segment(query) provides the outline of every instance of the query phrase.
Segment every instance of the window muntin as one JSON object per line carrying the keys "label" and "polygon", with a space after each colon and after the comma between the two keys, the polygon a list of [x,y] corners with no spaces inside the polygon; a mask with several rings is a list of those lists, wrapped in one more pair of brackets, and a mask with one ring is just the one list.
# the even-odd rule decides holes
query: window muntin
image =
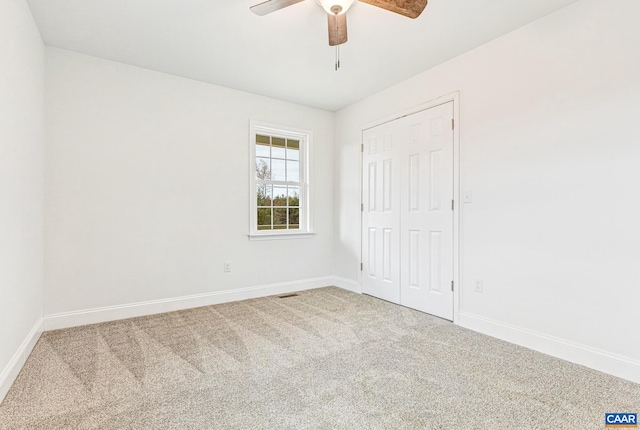
{"label": "window muntin", "polygon": [[310,132],[260,124],[252,121],[251,126],[252,189],[251,206],[251,236],[268,236],[310,233],[310,222],[308,210],[308,160],[307,155],[311,134]]}

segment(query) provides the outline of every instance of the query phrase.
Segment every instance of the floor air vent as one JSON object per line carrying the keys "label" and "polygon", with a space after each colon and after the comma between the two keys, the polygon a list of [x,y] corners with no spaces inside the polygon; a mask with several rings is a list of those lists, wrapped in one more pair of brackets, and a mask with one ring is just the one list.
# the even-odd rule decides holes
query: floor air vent
{"label": "floor air vent", "polygon": [[293,294],[288,294],[280,296],[277,297],[281,299],[287,298],[294,297],[298,296],[299,295],[295,293],[291,293]]}

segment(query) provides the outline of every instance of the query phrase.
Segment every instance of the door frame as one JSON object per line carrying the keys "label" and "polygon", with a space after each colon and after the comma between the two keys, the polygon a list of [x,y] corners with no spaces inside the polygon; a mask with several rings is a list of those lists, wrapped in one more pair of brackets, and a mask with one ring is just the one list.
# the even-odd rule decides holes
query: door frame
{"label": "door frame", "polygon": [[[460,209],[461,205],[460,196],[460,138],[459,90],[442,96],[414,107],[397,112],[367,123],[361,126],[360,141],[361,149],[363,144],[364,132],[369,129],[446,103],[453,102],[454,127],[453,132],[453,197],[454,201],[453,220],[453,279],[454,283],[453,300],[453,324],[459,324],[460,301],[461,284],[460,279]],[[363,221],[363,213],[361,209],[359,226],[360,254],[360,266],[362,270],[363,254],[363,239],[362,235]],[[363,154],[361,150],[360,161],[360,204],[362,209],[363,201]],[[363,288],[363,271],[358,270],[358,280],[359,290],[362,294]]]}

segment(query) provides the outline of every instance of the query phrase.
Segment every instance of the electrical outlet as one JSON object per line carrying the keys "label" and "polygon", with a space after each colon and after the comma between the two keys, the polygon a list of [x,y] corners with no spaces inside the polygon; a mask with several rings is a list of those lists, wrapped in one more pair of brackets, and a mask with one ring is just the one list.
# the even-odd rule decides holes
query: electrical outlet
{"label": "electrical outlet", "polygon": [[231,262],[229,261],[225,261],[224,264],[224,272],[231,272]]}
{"label": "electrical outlet", "polygon": [[463,193],[463,202],[466,203],[471,203],[472,201],[472,191],[470,190],[464,190]]}
{"label": "electrical outlet", "polygon": [[483,292],[483,281],[481,280],[475,280],[474,289],[475,292],[479,292],[479,293]]}

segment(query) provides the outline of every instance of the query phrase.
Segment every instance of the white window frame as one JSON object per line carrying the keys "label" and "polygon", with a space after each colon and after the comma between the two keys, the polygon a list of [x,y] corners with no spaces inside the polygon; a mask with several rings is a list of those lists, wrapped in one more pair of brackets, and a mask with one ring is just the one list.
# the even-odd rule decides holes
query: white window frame
{"label": "white window frame", "polygon": [[[250,120],[249,144],[250,148],[249,170],[250,196],[250,213],[249,240],[285,239],[296,239],[313,237],[312,222],[312,214],[310,200],[310,156],[313,136],[311,131],[272,124],[254,120]],[[257,230],[257,188],[258,182],[256,178],[256,138],[257,134],[289,139],[295,139],[300,141],[300,178],[299,229],[293,230]],[[276,184],[286,184],[286,182],[270,181]]]}

